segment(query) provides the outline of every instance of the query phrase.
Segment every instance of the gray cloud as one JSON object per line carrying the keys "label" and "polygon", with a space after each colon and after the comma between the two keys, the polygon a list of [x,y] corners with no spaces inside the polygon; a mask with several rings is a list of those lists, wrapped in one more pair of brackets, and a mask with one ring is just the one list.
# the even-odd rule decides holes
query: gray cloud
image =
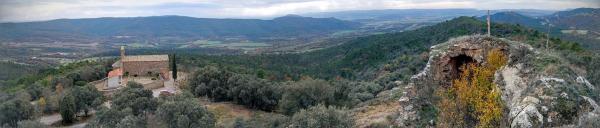
{"label": "gray cloud", "polygon": [[352,10],[388,9],[431,8],[465,8],[488,9],[536,9],[559,10],[571,8],[586,7],[600,7],[600,1],[596,0],[142,0],[30,0],[0,0],[0,22],[8,22],[31,21],[46,20],[62,18],[79,18],[112,17],[150,16],[159,15],[180,15],[198,17],[223,18],[255,18],[279,16],[279,15],[318,12]]}

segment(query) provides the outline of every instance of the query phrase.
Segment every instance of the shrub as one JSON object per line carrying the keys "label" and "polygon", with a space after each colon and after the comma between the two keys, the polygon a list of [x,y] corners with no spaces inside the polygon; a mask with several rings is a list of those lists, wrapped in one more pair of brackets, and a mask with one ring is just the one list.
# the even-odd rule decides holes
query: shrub
{"label": "shrub", "polygon": [[331,107],[326,107],[323,105],[317,105],[303,110],[293,115],[291,122],[292,126],[300,128],[349,128],[354,126],[354,119],[345,108],[338,108],[330,106]]}
{"label": "shrub", "polygon": [[248,119],[248,126],[256,128],[283,128],[289,126],[290,118],[290,117],[284,115],[273,113],[260,113],[262,114],[255,113],[249,121]]}
{"label": "shrub", "polygon": [[[443,90],[438,92],[438,93],[442,98],[438,105],[441,111],[440,116],[440,122],[443,127],[471,127],[475,125],[478,127],[497,127],[502,117],[503,105],[499,95],[501,95],[500,90],[493,81],[496,70],[503,66],[507,63],[507,59],[500,49],[493,49],[488,53],[485,64],[481,66],[473,64],[469,64],[462,66],[463,70],[459,78],[454,80],[448,91]],[[462,118],[466,122],[460,122]]]}
{"label": "shrub", "polygon": [[25,120],[23,121],[19,121],[18,124],[18,128],[47,128],[50,126],[47,126],[38,121],[34,120]]}
{"label": "shrub", "polygon": [[556,104],[554,104],[553,108],[559,113],[563,120],[564,118],[565,120],[564,124],[572,123],[576,117],[577,115],[577,102],[573,100],[561,96],[559,97],[558,98]]}
{"label": "shrub", "polygon": [[174,96],[173,98],[166,98],[157,109],[157,116],[167,124],[170,128],[185,127],[210,128],[215,127],[215,119],[214,115],[207,110],[195,100],[183,97]]}
{"label": "shrub", "polygon": [[334,89],[330,86],[328,82],[323,80],[319,80],[307,79],[308,80],[303,80],[290,84],[285,87],[279,107],[281,112],[285,114],[290,115],[302,109],[307,108],[314,105],[321,104],[327,104],[331,103],[335,100],[334,97]]}

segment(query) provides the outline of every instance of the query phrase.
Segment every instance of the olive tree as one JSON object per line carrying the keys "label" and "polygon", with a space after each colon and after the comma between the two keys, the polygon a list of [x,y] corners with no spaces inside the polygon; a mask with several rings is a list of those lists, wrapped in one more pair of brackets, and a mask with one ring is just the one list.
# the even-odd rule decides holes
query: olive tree
{"label": "olive tree", "polygon": [[17,122],[22,121],[20,120],[25,120],[33,118],[34,112],[34,108],[29,102],[18,99],[12,99],[7,101],[3,101],[0,105],[0,126],[2,125],[6,125],[14,127],[17,126]]}
{"label": "olive tree", "polygon": [[76,120],[75,117],[76,112],[77,108],[76,104],[75,99],[71,93],[67,93],[60,99],[59,104],[59,111],[62,118],[63,123],[71,123]]}
{"label": "olive tree", "polygon": [[188,98],[179,97],[175,98],[167,99],[160,104],[157,110],[157,114],[159,118],[165,122],[170,128],[211,128],[215,126],[215,122],[214,115],[207,110],[198,103],[192,99]]}
{"label": "olive tree", "polygon": [[119,109],[119,110],[127,108],[131,108],[134,115],[138,115],[142,114],[146,112],[153,112],[158,104],[158,102],[154,99],[152,95],[152,91],[142,88],[144,87],[138,84],[139,83],[129,82],[127,87],[121,90],[114,95],[113,100],[112,102],[115,109]]}
{"label": "olive tree", "polygon": [[334,90],[327,81],[322,80],[318,80],[308,79],[309,80],[304,80],[296,82],[286,86],[283,93],[280,103],[279,102],[280,111],[287,115],[291,115],[296,112],[302,109],[307,108],[319,104],[328,104],[334,101]]}

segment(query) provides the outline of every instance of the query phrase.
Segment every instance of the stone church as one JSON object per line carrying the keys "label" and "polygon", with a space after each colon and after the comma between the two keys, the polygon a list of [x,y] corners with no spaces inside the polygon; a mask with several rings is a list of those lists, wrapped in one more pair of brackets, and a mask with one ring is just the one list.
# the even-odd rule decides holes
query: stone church
{"label": "stone church", "polygon": [[120,54],[120,60],[116,62],[112,65],[113,70],[108,73],[108,81],[107,88],[117,88],[127,83],[126,77],[136,77],[140,76],[147,77],[157,77],[164,81],[169,79],[169,59],[168,55],[145,55],[125,56],[125,47],[121,45]]}

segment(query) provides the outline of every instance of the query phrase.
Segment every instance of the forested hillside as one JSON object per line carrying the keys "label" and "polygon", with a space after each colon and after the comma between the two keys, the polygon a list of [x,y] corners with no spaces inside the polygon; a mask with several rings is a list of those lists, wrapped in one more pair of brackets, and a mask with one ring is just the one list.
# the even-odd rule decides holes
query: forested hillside
{"label": "forested hillside", "polygon": [[6,81],[16,79],[24,75],[36,73],[41,68],[35,66],[18,64],[10,62],[0,62],[0,70],[2,70],[2,72],[0,72],[0,87],[1,87],[5,85],[9,83],[5,83]]}
{"label": "forested hillside", "polygon": [[[501,12],[491,15],[492,22],[520,25],[535,29],[541,32],[550,32],[550,37],[557,37],[566,40],[578,43],[587,49],[591,50],[598,51],[600,47],[598,47],[597,42],[600,41],[600,20],[600,9],[596,8],[578,8],[571,10],[561,11],[548,15],[535,17],[527,16],[517,12]],[[487,17],[484,16],[477,18],[485,22],[486,18]]]}
{"label": "forested hillside", "polygon": [[9,41],[43,41],[62,40],[67,41],[88,39],[86,40],[93,40],[115,38],[154,38],[158,37],[201,38],[226,37],[243,37],[248,38],[273,37],[281,36],[286,37],[307,34],[323,34],[340,30],[345,30],[357,28],[361,24],[330,18],[313,18],[290,15],[269,20],[249,19],[220,19],[198,18],[179,16],[164,16],[142,17],[116,18],[65,19],[46,21],[18,23],[0,23],[0,38]]}
{"label": "forested hillside", "polygon": [[[426,55],[429,47],[438,43],[446,41],[451,37],[474,34],[480,34],[485,32],[485,24],[477,19],[469,17],[461,17],[449,21],[443,22],[433,26],[426,27],[412,31],[377,35],[357,38],[341,45],[312,52],[296,54],[283,54],[279,55],[275,54],[265,55],[232,55],[210,56],[183,56],[185,63],[196,65],[206,65],[212,63],[222,65],[234,69],[239,69],[254,70],[245,72],[253,72],[257,69],[262,69],[267,70],[267,76],[271,76],[277,79],[280,79],[287,75],[295,79],[303,75],[329,79],[334,78],[338,76],[351,79],[361,79],[365,80],[374,79],[381,70],[396,71],[402,71],[402,78],[406,78],[422,68],[427,58],[422,55]],[[504,24],[492,24],[492,33],[496,36],[510,38],[519,38],[522,40],[529,40],[538,39],[544,35],[538,31],[520,26]],[[561,44],[555,46],[562,49],[579,48],[573,44],[565,43],[554,38],[553,44]],[[541,47],[541,42],[530,42],[537,47]]]}
{"label": "forested hillside", "polygon": [[[383,101],[392,99],[394,101],[398,99],[396,93],[402,93],[392,91],[390,95],[376,95],[384,91],[398,86],[397,81],[406,81],[424,67],[428,57],[429,47],[444,42],[453,37],[464,35],[480,34],[485,32],[485,23],[471,17],[461,17],[432,26],[406,32],[377,35],[358,38],[335,47],[307,53],[295,54],[270,55],[234,56],[199,56],[183,55],[182,59],[184,64],[202,67],[197,73],[187,88],[197,96],[205,96],[215,101],[232,101],[248,107],[290,115],[294,117],[302,110],[318,104],[337,106],[343,106],[357,109],[371,103],[376,104]],[[594,66],[599,66],[597,54],[588,52],[581,48],[577,43],[563,41],[557,38],[551,38],[548,49],[555,51],[557,56],[565,56],[564,60],[552,60],[542,59],[529,66],[546,65],[556,63],[570,63],[579,68],[588,70],[585,76],[593,84],[600,83],[596,79],[600,77],[599,72],[594,70]],[[537,49],[546,49],[545,34],[536,30],[517,25],[505,24],[492,24],[492,30],[493,36],[528,44]],[[436,108],[425,108],[418,109],[420,116],[428,118],[437,118]],[[419,92],[420,98],[432,97],[432,92]],[[428,120],[417,121],[418,126],[426,126]],[[487,77],[494,76],[487,73]],[[588,60],[590,63],[581,63]],[[423,86],[417,88],[428,88]]]}

